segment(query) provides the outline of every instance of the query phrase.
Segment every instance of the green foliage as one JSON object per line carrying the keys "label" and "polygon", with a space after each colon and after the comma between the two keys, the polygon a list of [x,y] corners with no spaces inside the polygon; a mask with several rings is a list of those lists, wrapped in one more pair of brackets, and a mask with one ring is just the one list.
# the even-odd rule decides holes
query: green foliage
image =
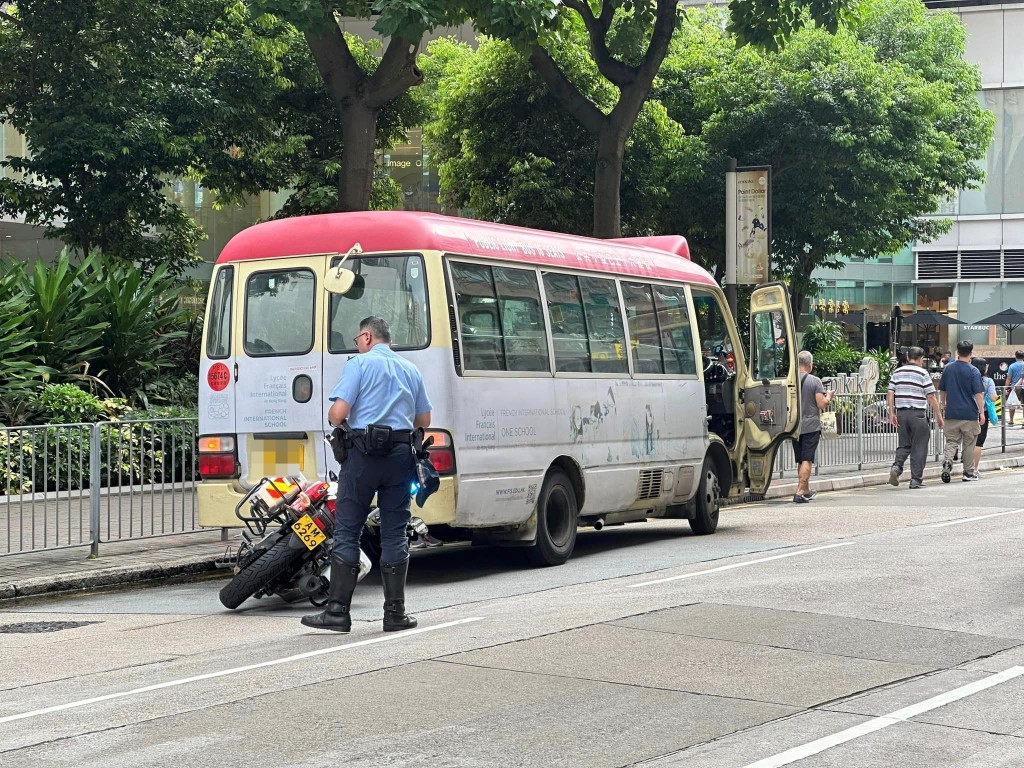
{"label": "green foliage", "polygon": [[784,44],[785,40],[813,20],[820,26],[833,33],[837,31],[841,22],[854,20],[857,2],[853,0],[730,0],[729,7],[730,16],[729,31],[736,35],[739,44],[752,44],[766,49],[777,50]]}
{"label": "green foliage", "polygon": [[833,377],[840,373],[852,374],[858,371],[862,361],[863,353],[852,349],[847,346],[843,346],[827,350],[814,354],[814,364],[815,374],[821,378]]}
{"label": "green foliage", "polygon": [[44,386],[35,401],[36,415],[46,423],[59,424],[92,423],[100,419],[105,413],[102,403],[96,396],[72,384],[49,384]]}
{"label": "green foliage", "polygon": [[[575,119],[563,111],[523,55],[506,42],[483,38],[477,50],[444,38],[431,43],[422,65],[434,107],[434,119],[425,126],[425,141],[439,169],[442,196],[448,208],[470,208],[483,219],[573,233],[590,233],[593,228],[593,184],[596,162],[593,139]],[[684,138],[658,103],[645,106],[626,149],[625,168],[630,182],[622,194],[623,227],[627,232],[644,233],[656,227],[660,212],[669,202],[664,178],[668,171],[666,159]],[[587,95],[609,109],[614,105],[614,89],[601,78],[587,52],[588,43],[582,29],[576,28],[562,40],[555,52],[561,65]]]}
{"label": "green foliage", "polygon": [[41,365],[35,355],[35,338],[25,321],[30,311],[29,297],[21,290],[24,265],[8,261],[0,261],[0,296],[4,297],[0,307],[0,347],[3,351],[0,361],[0,380],[3,384],[0,388],[0,424],[20,424],[30,410],[31,403],[42,377],[53,371]]}
{"label": "green foliage", "polygon": [[169,375],[157,379],[147,384],[141,394],[140,400],[148,410],[157,405],[183,407],[196,406],[198,399],[199,380],[197,374],[191,373]]}
{"label": "green foliage", "polygon": [[832,34],[816,26],[801,28],[779,52],[737,47],[721,27],[706,21],[686,40],[694,45],[673,48],[657,91],[671,115],[706,145],[708,159],[702,181],[691,187],[683,180],[668,229],[682,228],[705,253],[722,254],[721,222],[725,215],[720,188],[725,156],[737,157],[739,165],[770,164],[773,169],[773,263],[776,277],[785,277],[795,298],[815,292],[810,273],[819,266],[837,266],[842,256],[866,258],[895,251],[911,240],[930,240],[949,227],[947,221],[926,217],[953,189],[977,186],[984,174],[981,164],[991,136],[992,118],[976,100],[980,79],[977,69],[963,60],[964,29],[953,14],[929,14],[917,0],[865,0],[851,26]]}
{"label": "green foliage", "polygon": [[136,268],[108,261],[100,263],[88,273],[100,289],[98,295],[104,322],[99,350],[92,358],[103,380],[110,389],[132,400],[141,397],[145,384],[176,364],[169,355],[169,345],[183,337],[185,332],[179,325],[188,313],[178,303],[183,287],[167,274],[166,268],[160,267],[147,278]]}
{"label": "green foliage", "polygon": [[848,347],[843,331],[839,324],[831,321],[823,320],[816,320],[808,325],[803,334],[802,347],[816,355],[822,352],[828,352]]}

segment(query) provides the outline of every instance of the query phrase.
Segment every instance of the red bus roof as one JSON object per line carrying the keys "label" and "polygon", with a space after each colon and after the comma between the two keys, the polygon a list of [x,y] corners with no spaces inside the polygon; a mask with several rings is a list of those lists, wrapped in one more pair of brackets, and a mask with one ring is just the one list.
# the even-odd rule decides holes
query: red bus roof
{"label": "red bus roof", "polygon": [[257,224],[235,235],[222,250],[218,263],[324,253],[345,253],[357,242],[364,252],[404,252],[430,250],[518,262],[717,285],[707,271],[691,262],[685,237],[673,236],[603,240],[543,231],[422,212],[368,211],[289,218]]}

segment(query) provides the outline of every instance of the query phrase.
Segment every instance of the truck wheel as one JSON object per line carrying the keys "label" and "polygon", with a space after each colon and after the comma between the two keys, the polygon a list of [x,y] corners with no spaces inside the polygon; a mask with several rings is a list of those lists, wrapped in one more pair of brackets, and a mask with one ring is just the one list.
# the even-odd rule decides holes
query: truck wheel
{"label": "truck wheel", "polygon": [[695,516],[689,520],[689,525],[692,532],[697,535],[706,535],[714,533],[719,521],[721,494],[721,486],[719,481],[717,465],[709,455],[704,460],[698,492],[695,501]]}
{"label": "truck wheel", "polygon": [[543,484],[537,504],[537,531],[535,544],[526,550],[527,558],[535,565],[547,566],[560,565],[568,560],[574,548],[578,523],[578,507],[572,483],[564,472],[556,469],[549,473]]}

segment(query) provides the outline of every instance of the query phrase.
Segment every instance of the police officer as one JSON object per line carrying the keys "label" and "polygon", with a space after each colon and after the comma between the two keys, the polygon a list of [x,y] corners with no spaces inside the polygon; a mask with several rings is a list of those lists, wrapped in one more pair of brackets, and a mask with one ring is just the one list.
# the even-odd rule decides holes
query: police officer
{"label": "police officer", "polygon": [[372,498],[376,493],[379,510],[382,552],[380,565],[385,596],[383,626],[385,632],[409,629],[418,625],[415,618],[405,613],[405,587],[409,561],[406,527],[410,517],[410,485],[415,478],[414,431],[430,425],[431,407],[418,368],[390,349],[391,330],[384,319],[374,316],[362,320],[354,342],[360,355],[348,360],[340,380],[330,395],[329,424],[339,427],[347,418],[353,445],[340,469],[329,597],[325,612],[302,617],[302,625],[347,633],[351,628],[350,606],[359,571],[360,535],[369,513]]}

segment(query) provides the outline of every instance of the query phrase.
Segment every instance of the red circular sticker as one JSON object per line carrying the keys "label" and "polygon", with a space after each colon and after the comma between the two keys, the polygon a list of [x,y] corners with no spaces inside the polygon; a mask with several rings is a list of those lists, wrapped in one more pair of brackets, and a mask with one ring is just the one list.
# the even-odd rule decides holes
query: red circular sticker
{"label": "red circular sticker", "polygon": [[227,388],[230,382],[230,372],[227,366],[222,363],[216,363],[209,369],[207,377],[208,383],[211,389],[215,391],[221,391]]}

